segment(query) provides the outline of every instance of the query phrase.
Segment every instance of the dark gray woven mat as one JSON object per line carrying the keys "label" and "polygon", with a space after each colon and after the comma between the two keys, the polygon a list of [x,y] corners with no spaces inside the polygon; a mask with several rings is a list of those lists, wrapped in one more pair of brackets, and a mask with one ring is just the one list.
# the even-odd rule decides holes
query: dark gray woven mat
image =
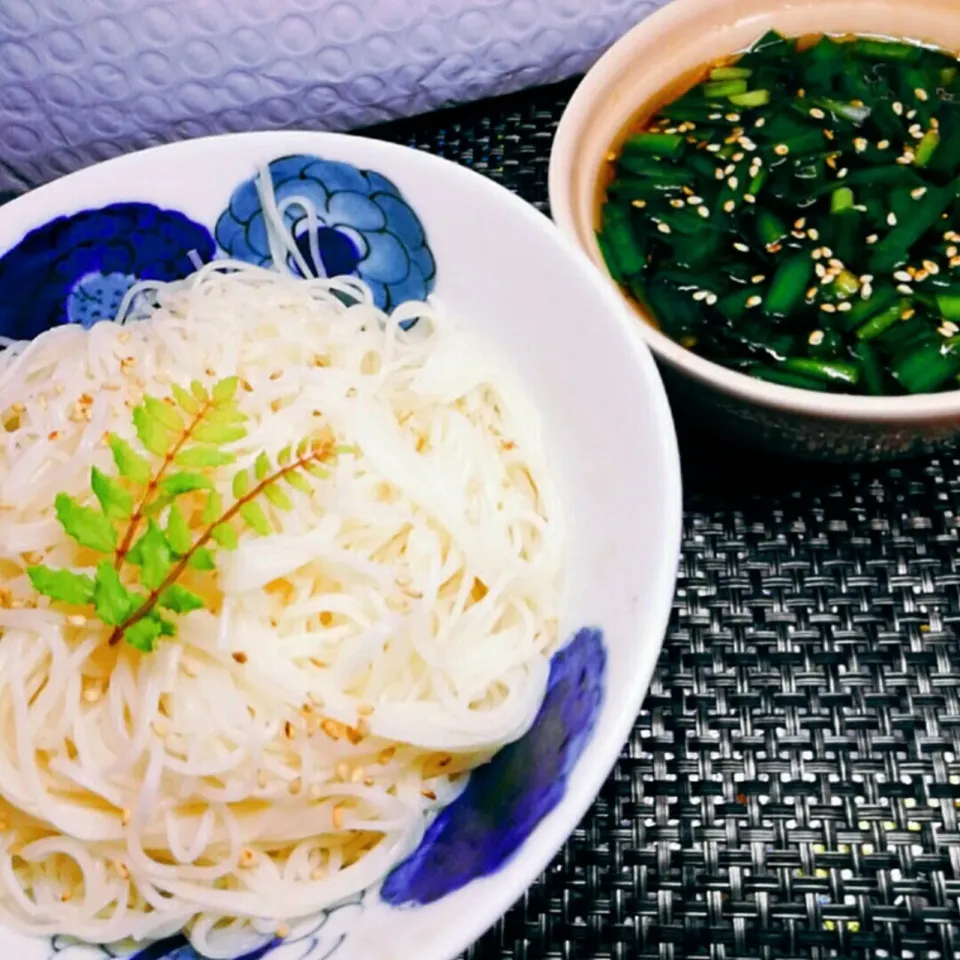
{"label": "dark gray woven mat", "polygon": [[[672,622],[650,695],[611,780],[560,856],[508,916],[469,953],[473,960],[627,958],[734,960],[741,958],[950,958],[960,956],[960,640],[960,565],[957,561],[960,495],[960,460],[955,457],[860,470],[808,467],[735,457],[724,442],[682,429],[686,499],[682,566]],[[376,134],[460,161],[497,179],[546,212],[546,175],[551,137],[571,88],[569,84],[381,128]],[[750,463],[750,481],[724,473]]]}

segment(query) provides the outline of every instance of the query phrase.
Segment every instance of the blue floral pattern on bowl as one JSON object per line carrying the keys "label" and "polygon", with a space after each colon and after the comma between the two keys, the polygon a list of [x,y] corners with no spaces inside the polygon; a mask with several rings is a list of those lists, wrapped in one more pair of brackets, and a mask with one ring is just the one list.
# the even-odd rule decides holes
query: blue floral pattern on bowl
{"label": "blue floral pattern on bowl", "polygon": [[[276,201],[282,212],[283,222],[304,260],[315,276],[356,275],[371,288],[377,305],[387,311],[404,302],[425,299],[435,286],[436,266],[419,218],[394,184],[377,172],[361,170],[348,164],[306,155],[297,155],[274,160],[268,167]],[[228,209],[219,217],[214,234],[219,245],[228,256],[262,266],[273,265],[264,216],[255,180],[250,178],[234,190]],[[301,273],[291,257],[286,267]]]}
{"label": "blue floral pattern on bowl", "polygon": [[32,338],[49,328],[67,323],[78,323],[87,327],[102,319],[113,319],[125,294],[136,281],[150,279],[169,281],[184,277],[195,270],[194,256],[205,262],[213,257],[215,249],[211,231],[176,211],[162,209],[149,203],[117,203],[58,218],[28,233],[19,243],[0,258],[0,336],[18,340]]}
{"label": "blue floral pattern on bowl", "polygon": [[[272,940],[235,958],[235,960],[330,960],[346,940],[350,929],[356,925],[363,910],[364,892],[345,899],[308,922],[301,925],[285,938]],[[126,946],[93,946],[77,942],[69,938],[55,937],[51,942],[52,952],[48,960],[113,960],[118,957],[127,960],[203,960],[182,935],[177,935],[139,948]]]}
{"label": "blue floral pattern on bowl", "polygon": [[585,627],[552,658],[545,699],[531,729],[519,740],[499,751],[489,763],[473,772],[463,793],[436,817],[415,852],[389,874],[381,890],[381,898],[393,906],[431,904],[475,879],[495,873],[524,843],[542,819],[556,807],[564,795],[569,774],[590,739],[602,704],[606,657],[601,630]]}

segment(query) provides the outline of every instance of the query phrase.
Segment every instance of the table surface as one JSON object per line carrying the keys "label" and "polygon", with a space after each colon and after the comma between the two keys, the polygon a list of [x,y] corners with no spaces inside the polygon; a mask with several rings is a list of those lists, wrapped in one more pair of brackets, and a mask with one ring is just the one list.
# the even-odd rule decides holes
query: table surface
{"label": "table surface", "polygon": [[[682,560],[672,619],[649,696],[611,778],[566,847],[506,918],[469,952],[470,960],[647,960],[950,958],[960,956],[960,642],[960,566],[957,561],[960,459],[950,455],[892,466],[837,468],[738,457],[725,442],[681,424],[685,494]],[[547,212],[546,182],[551,136],[573,85],[565,84],[382,127],[369,132],[471,165]]]}

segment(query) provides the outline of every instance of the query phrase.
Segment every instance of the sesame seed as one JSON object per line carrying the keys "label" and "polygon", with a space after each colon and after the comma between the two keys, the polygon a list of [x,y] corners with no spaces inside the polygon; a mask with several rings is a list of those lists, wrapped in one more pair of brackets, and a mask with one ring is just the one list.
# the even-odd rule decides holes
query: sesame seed
{"label": "sesame seed", "polygon": [[738,142],[743,149],[748,152],[752,152],[757,149],[754,141],[746,136],[743,136],[739,138]]}
{"label": "sesame seed", "polygon": [[697,213],[703,218],[710,218],[710,211],[708,207],[704,206],[697,207]]}
{"label": "sesame seed", "polygon": [[911,190],[910,195],[913,199],[919,199],[923,197],[927,191],[927,187],[918,187]]}
{"label": "sesame seed", "polygon": [[786,144],[780,143],[782,144],[777,144],[774,148],[774,153],[779,156],[786,156],[789,152],[789,148]]}
{"label": "sesame seed", "polygon": [[819,239],[819,231],[815,228],[811,228],[807,230],[807,237],[811,240],[815,242]]}
{"label": "sesame seed", "polygon": [[762,297],[757,295],[753,295],[747,299],[746,303],[746,307],[751,308],[758,306],[762,303]]}
{"label": "sesame seed", "polygon": [[712,143],[707,145],[706,150],[714,153],[720,151],[722,148],[722,144]]}
{"label": "sesame seed", "polygon": [[807,290],[805,295],[807,300],[813,300],[816,296],[818,292],[818,287],[812,287]]}
{"label": "sesame seed", "polygon": [[687,203],[692,206],[696,206],[703,203],[703,199],[700,197],[692,193],[692,190],[687,196]]}
{"label": "sesame seed", "polygon": [[911,308],[907,308],[901,312],[900,317],[901,320],[908,320],[912,318],[916,313],[915,309]]}
{"label": "sesame seed", "polygon": [[954,268],[960,266],[960,256],[956,256],[951,258],[949,262],[949,267]]}
{"label": "sesame seed", "polygon": [[837,307],[838,312],[849,312],[852,308],[852,304],[846,301],[841,303]]}
{"label": "sesame seed", "polygon": [[929,273],[925,270],[917,271],[913,279],[918,282],[921,282],[929,278]]}
{"label": "sesame seed", "polygon": [[915,156],[911,151],[905,151],[905,153],[899,157],[896,158],[895,162],[900,165],[909,165],[913,163]]}
{"label": "sesame seed", "polygon": [[947,247],[945,252],[947,257],[950,258],[956,257],[958,253],[958,246],[952,245]]}
{"label": "sesame seed", "polygon": [[715,171],[715,179],[720,180],[724,180],[724,172],[722,168],[717,168]]}
{"label": "sesame seed", "polygon": [[868,142],[865,138],[859,137],[855,138],[853,142],[856,152],[861,153],[867,150]]}
{"label": "sesame seed", "polygon": [[728,185],[731,190],[737,190],[739,185],[738,178],[734,176],[730,176],[727,181]]}
{"label": "sesame seed", "polygon": [[697,290],[692,296],[692,300],[699,302],[705,300],[708,294],[708,291],[702,290]]}
{"label": "sesame seed", "polygon": [[823,278],[827,275],[827,271],[823,264],[819,262],[815,264],[815,272],[818,277]]}
{"label": "sesame seed", "polygon": [[737,122],[740,120],[740,116],[738,113],[732,112],[725,115],[725,119],[730,122]]}
{"label": "sesame seed", "polygon": [[613,162],[617,160],[617,156],[615,152],[608,152],[605,159],[609,162]]}
{"label": "sesame seed", "polygon": [[944,320],[939,330],[946,336],[955,336],[960,330],[960,329],[955,322],[948,320]]}
{"label": "sesame seed", "polygon": [[913,295],[913,288],[906,284],[901,284],[896,287],[897,291],[905,295]]}
{"label": "sesame seed", "polygon": [[673,208],[678,209],[682,209],[684,206],[684,202],[679,199],[675,198],[670,200],[670,204]]}
{"label": "sesame seed", "polygon": [[820,306],[821,311],[828,313],[832,313],[836,312],[836,308],[833,304],[829,303],[825,303]]}
{"label": "sesame seed", "polygon": [[903,104],[897,101],[892,104],[892,109],[895,114],[902,117],[904,110]]}
{"label": "sesame seed", "polygon": [[806,219],[803,217],[799,217],[794,223],[794,228],[800,230],[804,228],[806,224]]}
{"label": "sesame seed", "polygon": [[671,228],[665,223],[659,223],[657,227],[658,231],[664,234],[671,234]]}
{"label": "sesame seed", "polygon": [[826,115],[824,111],[819,108],[815,107],[810,109],[809,114],[812,117],[816,119],[824,119]]}
{"label": "sesame seed", "polygon": [[734,200],[730,199],[723,204],[723,208],[725,212],[733,212],[736,205]]}
{"label": "sesame seed", "polygon": [[751,277],[751,283],[756,284],[762,283],[765,279],[765,275],[762,274],[758,274]]}
{"label": "sesame seed", "polygon": [[896,281],[908,283],[914,278],[908,271],[901,270],[894,272],[893,276]]}
{"label": "sesame seed", "polygon": [[918,88],[914,90],[914,94],[916,98],[924,102],[928,100],[929,96],[926,90],[922,88]]}
{"label": "sesame seed", "polygon": [[708,116],[708,119],[716,121],[722,119],[723,115],[720,113],[713,113]]}
{"label": "sesame seed", "polygon": [[706,303],[711,306],[715,305],[718,301],[718,296],[714,293],[709,293],[706,299]]}
{"label": "sesame seed", "polygon": [[913,124],[908,131],[910,135],[916,139],[920,139],[924,136],[924,132],[920,124]]}
{"label": "sesame seed", "polygon": [[631,202],[633,207],[640,209],[646,208],[647,202],[644,200],[640,199],[636,199]]}
{"label": "sesame seed", "polygon": [[861,299],[866,300],[871,299],[873,292],[873,288],[869,283],[865,283],[861,288],[860,293]]}
{"label": "sesame seed", "polygon": [[778,243],[775,243],[766,245],[766,250],[770,253],[774,254],[779,252],[782,248],[782,244]]}
{"label": "sesame seed", "polygon": [[866,237],[866,242],[868,245],[872,245],[878,242],[879,238],[878,234],[871,234]]}
{"label": "sesame seed", "polygon": [[745,244],[736,241],[733,245],[735,249],[741,252],[749,252],[749,247]]}
{"label": "sesame seed", "polygon": [[897,226],[897,218],[894,212],[891,211],[888,215],[886,219],[887,224],[891,226]]}
{"label": "sesame seed", "polygon": [[751,204],[756,204],[756,198],[752,193],[747,193],[743,195],[743,199],[746,203]]}
{"label": "sesame seed", "polygon": [[731,159],[736,163],[740,162],[745,158],[745,154],[742,152],[734,153]]}
{"label": "sesame seed", "polygon": [[755,121],[754,126],[756,128],[762,128],[766,123],[766,118],[761,116]]}
{"label": "sesame seed", "polygon": [[821,259],[822,254],[819,248],[812,250],[811,255],[812,259],[817,260]]}
{"label": "sesame seed", "polygon": [[843,168],[839,170],[837,175],[838,179],[842,179],[846,177],[849,172],[848,168]]}
{"label": "sesame seed", "polygon": [[814,330],[809,334],[808,341],[809,345],[814,346],[820,345],[823,341],[825,335],[823,330]]}
{"label": "sesame seed", "polygon": [[880,150],[887,150],[890,146],[890,141],[885,139],[877,142],[877,148]]}

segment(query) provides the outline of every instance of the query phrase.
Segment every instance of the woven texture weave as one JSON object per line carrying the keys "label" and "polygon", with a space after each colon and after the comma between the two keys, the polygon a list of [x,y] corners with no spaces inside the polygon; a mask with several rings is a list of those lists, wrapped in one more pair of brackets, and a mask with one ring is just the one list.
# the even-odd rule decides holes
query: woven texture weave
{"label": "woven texture weave", "polygon": [[[960,564],[958,557],[960,458],[854,470],[807,467],[732,456],[729,448],[681,427],[686,495],[683,554],[673,618],[650,694],[612,777],[563,852],[508,916],[469,952],[470,960],[672,960],[950,958],[960,956],[960,640]],[[551,136],[572,86],[564,85],[377,129],[375,135],[434,152],[483,172],[547,212],[546,177]]]}

